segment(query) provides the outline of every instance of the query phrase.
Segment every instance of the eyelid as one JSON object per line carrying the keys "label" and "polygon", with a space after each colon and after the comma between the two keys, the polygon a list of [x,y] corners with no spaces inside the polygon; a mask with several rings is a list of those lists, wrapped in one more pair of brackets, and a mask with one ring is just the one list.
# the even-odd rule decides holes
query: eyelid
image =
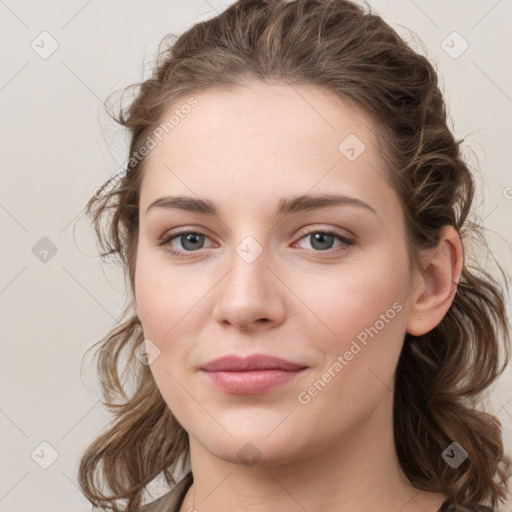
{"label": "eyelid", "polygon": [[[311,225],[300,229],[296,236],[296,241],[292,243],[294,245],[304,238],[315,233],[322,233],[336,237],[342,242],[341,246],[324,250],[325,251],[310,249],[302,249],[310,253],[332,255],[348,249],[348,246],[356,244],[356,236],[347,230],[343,230],[351,235],[342,234],[339,228],[325,227]],[[164,246],[165,251],[177,257],[187,257],[184,255],[191,255],[195,253],[200,253],[203,248],[193,251],[166,249],[165,246],[170,245],[170,242],[184,234],[191,234],[191,233],[210,238],[202,229],[197,229],[189,227],[182,227],[175,230],[167,231],[157,239],[157,246]]]}
{"label": "eyelid", "polygon": [[[211,238],[201,229],[196,229],[188,227],[178,228],[176,230],[172,230],[164,232],[157,240],[156,245],[161,246],[165,246],[170,244],[170,242],[184,234],[191,234],[191,233],[206,237],[207,238]],[[200,252],[200,250],[195,251],[178,251],[184,253],[189,253]]]}
{"label": "eyelid", "polygon": [[321,232],[325,233],[334,234],[343,238],[348,239],[354,239],[357,237],[353,233],[346,229],[339,228],[333,227],[327,227],[324,225],[313,224],[303,228],[298,231],[297,235],[301,238],[306,235],[310,234],[314,232]]}
{"label": "eyelid", "polygon": [[348,250],[350,246],[354,245],[356,243],[356,239],[354,235],[348,236],[340,233],[337,229],[329,228],[325,229],[312,227],[298,236],[297,241],[293,243],[293,247],[303,239],[315,233],[320,233],[325,234],[339,240],[342,243],[336,247],[324,250],[304,249],[308,254],[321,255],[320,257],[333,257],[340,253]]}

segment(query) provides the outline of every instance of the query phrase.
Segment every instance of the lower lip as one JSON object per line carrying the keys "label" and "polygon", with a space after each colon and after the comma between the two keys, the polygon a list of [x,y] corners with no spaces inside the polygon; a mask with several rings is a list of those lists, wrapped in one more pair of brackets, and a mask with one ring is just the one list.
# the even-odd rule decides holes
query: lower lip
{"label": "lower lip", "polygon": [[264,392],[277,387],[296,378],[306,370],[305,368],[296,370],[281,370],[277,369],[273,370],[242,371],[238,372],[232,371],[218,371],[214,372],[204,371],[210,383],[218,390],[232,394],[256,394]]}

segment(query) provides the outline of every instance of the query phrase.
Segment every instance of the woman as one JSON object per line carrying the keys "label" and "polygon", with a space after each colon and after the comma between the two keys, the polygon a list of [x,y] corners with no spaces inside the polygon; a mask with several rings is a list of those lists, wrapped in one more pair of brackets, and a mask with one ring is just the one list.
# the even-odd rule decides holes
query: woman
{"label": "woman", "polygon": [[[468,219],[474,192],[473,180],[448,125],[435,71],[424,57],[414,52],[381,18],[346,0],[248,1],[237,2],[215,18],[191,28],[160,54],[153,77],[142,83],[137,96],[117,120],[131,131],[131,144],[126,174],[99,190],[87,205],[105,255],[119,256],[129,278],[132,299],[124,321],[101,342],[98,362],[107,405],[116,413],[112,425],[83,453],[79,478],[84,493],[94,505],[127,512],[265,510],[419,512],[491,510],[505,498],[511,460],[504,456],[499,420],[477,409],[478,397],[502,373],[509,356],[509,329],[501,287],[478,267],[466,265],[470,237],[480,229]],[[173,490],[141,508],[147,485],[160,475]],[[129,392],[117,365],[124,353],[134,387]],[[101,222],[112,212],[105,233]],[[506,359],[499,360],[502,338]]]}

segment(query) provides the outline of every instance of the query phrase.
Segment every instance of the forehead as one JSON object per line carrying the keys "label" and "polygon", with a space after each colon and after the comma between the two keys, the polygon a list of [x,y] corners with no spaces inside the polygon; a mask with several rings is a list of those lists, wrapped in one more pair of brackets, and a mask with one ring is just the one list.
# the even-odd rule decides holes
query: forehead
{"label": "forehead", "polygon": [[[249,201],[258,195],[282,197],[288,193],[304,194],[314,187],[316,192],[328,192],[335,188],[344,193],[362,194],[379,187],[385,196],[386,175],[375,135],[376,121],[364,110],[324,89],[309,85],[292,85],[277,83],[251,82],[234,89],[210,89],[194,95],[196,107],[184,109],[179,121],[157,142],[148,155],[141,193],[141,210],[158,196],[170,193],[207,196],[222,202],[231,201],[244,195]],[[189,96],[172,102],[163,118],[163,122],[188,102]]]}
{"label": "forehead", "polygon": [[[273,148],[278,152],[293,148],[293,153],[315,149],[339,152],[338,144],[351,133],[365,141],[370,150],[376,143],[373,132],[377,125],[373,117],[348,99],[343,99],[329,91],[314,85],[293,85],[253,81],[232,89],[212,88],[194,95],[196,106],[178,117],[171,114],[181,111],[190,98],[184,97],[172,102],[162,120],[164,124],[172,115],[175,124],[169,132],[163,135],[163,139],[169,139],[166,144],[160,144],[149,154],[149,160],[157,158],[168,149],[179,147],[200,155],[205,147],[212,157],[220,158],[227,148],[230,156],[244,156],[247,148],[264,142],[266,148]],[[307,147],[299,147],[299,142],[308,142]],[[192,130],[196,136],[190,137]]]}

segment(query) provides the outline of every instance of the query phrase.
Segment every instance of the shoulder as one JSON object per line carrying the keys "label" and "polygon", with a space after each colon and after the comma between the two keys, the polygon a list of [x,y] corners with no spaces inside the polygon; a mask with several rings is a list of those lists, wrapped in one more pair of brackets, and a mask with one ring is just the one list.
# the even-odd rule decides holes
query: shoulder
{"label": "shoulder", "polygon": [[188,489],[191,485],[193,481],[192,473],[189,472],[179,480],[168,492],[157,499],[137,509],[136,512],[178,512],[185,495]]}

